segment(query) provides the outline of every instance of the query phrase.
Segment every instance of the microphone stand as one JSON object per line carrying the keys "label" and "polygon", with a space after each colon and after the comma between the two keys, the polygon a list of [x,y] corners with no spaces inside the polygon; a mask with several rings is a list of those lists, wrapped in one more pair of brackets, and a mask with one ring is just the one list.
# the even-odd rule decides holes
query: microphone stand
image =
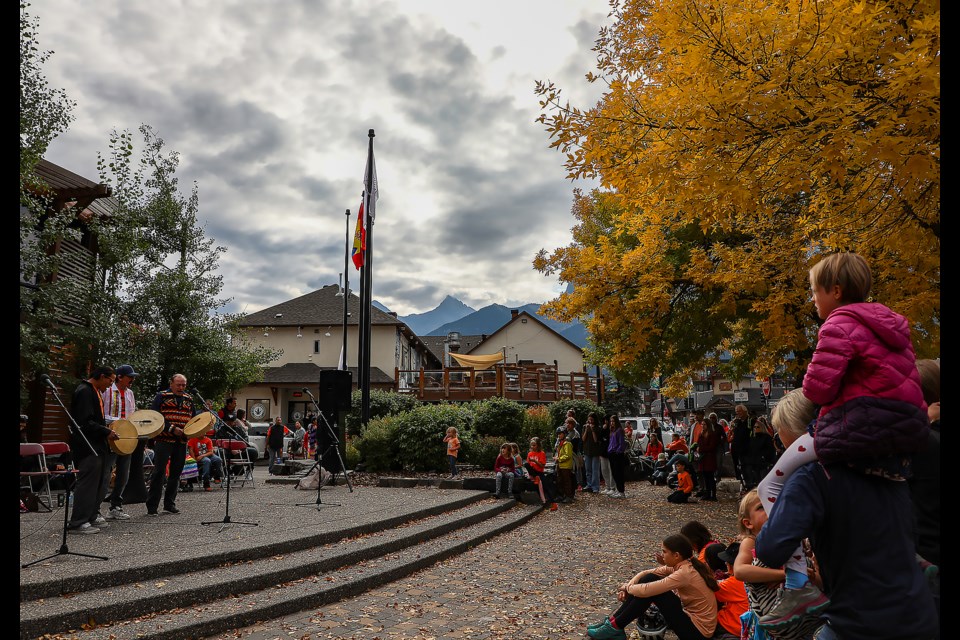
{"label": "microphone stand", "polygon": [[[226,479],[226,495],[225,514],[223,519],[218,521],[205,521],[200,524],[205,526],[215,524],[221,524],[218,533],[223,531],[224,527],[229,524],[234,524],[248,526],[258,526],[258,523],[253,522],[233,521],[230,515],[231,474],[229,466],[229,460],[222,461],[224,474]],[[230,454],[233,455],[232,443],[235,441],[233,437],[236,433],[234,429],[225,423],[222,424],[227,430]],[[206,401],[195,387],[192,392],[206,406]],[[208,408],[208,412],[214,416],[214,426],[220,422],[219,417],[213,410]]]}
{"label": "microphone stand", "polygon": [[[294,506],[310,506],[315,505],[318,512],[321,506],[342,506],[342,504],[334,502],[323,503],[321,498],[322,480],[322,466],[323,452],[319,445],[319,438],[317,438],[318,442],[317,447],[317,456],[314,464],[307,472],[304,477],[309,477],[313,471],[319,469],[318,474],[318,480],[317,497],[315,503],[298,503]],[[329,424],[319,407],[313,395],[307,387],[301,389],[310,396],[312,402],[317,415],[326,423],[329,429]],[[319,430],[319,421],[317,427]]]}
{"label": "microphone stand", "polygon": [[[65,499],[63,509],[64,513],[61,545],[56,552],[40,559],[21,565],[23,569],[33,565],[62,555],[73,555],[106,561],[109,557],[97,555],[70,551],[67,542],[67,533],[69,520],[68,516],[71,492],[76,482],[76,472],[67,470],[62,475],[72,476],[66,485]],[[44,374],[41,379],[52,391],[55,399],[69,419],[68,426],[71,432],[80,434],[90,449],[94,456],[99,456],[60,398],[56,387],[51,380],[48,375]]]}

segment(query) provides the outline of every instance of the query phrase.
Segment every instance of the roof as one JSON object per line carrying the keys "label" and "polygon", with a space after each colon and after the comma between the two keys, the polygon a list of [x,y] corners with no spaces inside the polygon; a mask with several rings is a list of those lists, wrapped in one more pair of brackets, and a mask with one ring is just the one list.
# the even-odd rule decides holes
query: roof
{"label": "roof", "polygon": [[[420,339],[433,355],[442,363],[444,363],[444,344],[448,336],[422,336]],[[459,353],[466,354],[475,347],[477,346],[487,337],[485,333],[476,335],[461,335]]]}
{"label": "roof", "polygon": [[[262,383],[269,384],[319,384],[321,370],[336,370],[335,366],[319,366],[311,362],[305,363],[288,363],[282,366],[265,368]],[[376,367],[371,367],[371,384],[393,384],[395,380]],[[357,380],[357,367],[348,367],[353,380]]]}
{"label": "roof", "polygon": [[[343,320],[343,298],[336,295],[340,290],[339,285],[328,285],[312,292],[248,315],[240,321],[239,326],[268,326],[277,327],[286,326],[341,325]],[[403,325],[396,317],[372,307],[371,325]],[[348,313],[347,324],[356,326],[359,322],[360,306],[360,299],[351,293],[348,299]]]}
{"label": "roof", "polygon": [[465,351],[461,348],[461,353],[470,353],[484,343],[492,340],[502,331],[513,323],[517,322],[522,318],[526,318],[531,319],[553,334],[562,341],[568,344],[579,353],[583,354],[583,348],[573,342],[552,328],[534,315],[524,311],[522,311],[508,321],[502,326],[476,345],[469,351]]}
{"label": "roof", "polygon": [[46,160],[41,160],[33,172],[55,191],[54,201],[50,205],[57,210],[63,208],[67,203],[75,202],[78,213],[88,209],[96,216],[109,216],[115,207],[116,202],[112,197],[112,188],[108,185],[94,182]]}

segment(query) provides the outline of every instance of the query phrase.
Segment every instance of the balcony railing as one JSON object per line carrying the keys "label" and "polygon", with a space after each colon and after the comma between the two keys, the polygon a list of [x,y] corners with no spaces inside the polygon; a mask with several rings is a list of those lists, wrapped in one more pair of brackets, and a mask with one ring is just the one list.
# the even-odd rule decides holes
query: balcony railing
{"label": "balcony railing", "polygon": [[562,374],[552,368],[539,368],[508,366],[499,366],[493,369],[482,370],[466,367],[452,367],[439,370],[409,370],[395,369],[395,390],[400,393],[410,393],[422,401],[466,401],[496,397],[501,397],[524,402],[550,402],[561,399],[589,399],[598,400],[598,389],[602,389],[602,379],[579,371]]}

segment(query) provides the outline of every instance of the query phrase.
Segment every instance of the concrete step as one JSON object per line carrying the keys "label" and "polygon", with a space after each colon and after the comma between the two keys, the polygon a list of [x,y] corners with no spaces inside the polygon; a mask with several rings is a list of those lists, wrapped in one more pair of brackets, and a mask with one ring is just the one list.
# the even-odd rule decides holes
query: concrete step
{"label": "concrete step", "polygon": [[337,601],[407,575],[459,553],[526,522],[542,509],[505,501],[486,501],[381,533],[278,556],[267,555],[258,561],[187,573],[168,580],[154,580],[89,591],[68,597],[32,602],[21,606],[20,638],[30,638],[69,630],[71,637],[95,639],[134,638],[193,638],[211,635]]}

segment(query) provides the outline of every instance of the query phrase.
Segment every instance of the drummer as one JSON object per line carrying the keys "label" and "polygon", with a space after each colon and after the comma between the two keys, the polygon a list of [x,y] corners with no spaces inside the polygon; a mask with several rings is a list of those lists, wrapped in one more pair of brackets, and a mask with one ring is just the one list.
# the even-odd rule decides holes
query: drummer
{"label": "drummer", "polygon": [[111,468],[104,463],[110,448],[107,442],[117,439],[117,434],[106,427],[101,394],[114,383],[115,373],[110,366],[101,366],[92,371],[89,378],[80,382],[73,393],[70,413],[79,429],[71,428],[70,446],[77,473],[71,517],[68,528],[71,533],[88,534],[97,534],[106,520],[97,513],[98,497],[102,496],[101,485],[108,485]]}
{"label": "drummer", "polygon": [[[183,427],[203,408],[195,406],[193,398],[190,394],[186,393],[187,379],[183,374],[174,374],[171,379],[169,388],[158,393],[151,404],[150,408],[164,415],[164,429],[154,438],[154,470],[152,474],[146,505],[148,516],[158,516],[158,507],[163,496],[163,511],[174,514],[180,513],[175,503],[181,474],[186,458],[186,440]],[[169,460],[169,479],[166,473],[166,468]]]}
{"label": "drummer", "polygon": [[[136,409],[135,398],[131,386],[138,375],[131,364],[123,364],[116,368],[116,380],[102,395],[105,419],[108,427],[120,419],[127,419]],[[105,519],[112,520],[128,520],[131,516],[124,512],[122,498],[129,479],[132,459],[136,459],[136,463],[142,465],[143,453],[146,441],[139,441],[133,453],[128,455],[118,455],[111,450],[106,464],[107,468],[114,467],[115,469],[113,489],[110,496],[110,508]],[[103,486],[98,505],[102,504],[107,492],[107,486]]]}

